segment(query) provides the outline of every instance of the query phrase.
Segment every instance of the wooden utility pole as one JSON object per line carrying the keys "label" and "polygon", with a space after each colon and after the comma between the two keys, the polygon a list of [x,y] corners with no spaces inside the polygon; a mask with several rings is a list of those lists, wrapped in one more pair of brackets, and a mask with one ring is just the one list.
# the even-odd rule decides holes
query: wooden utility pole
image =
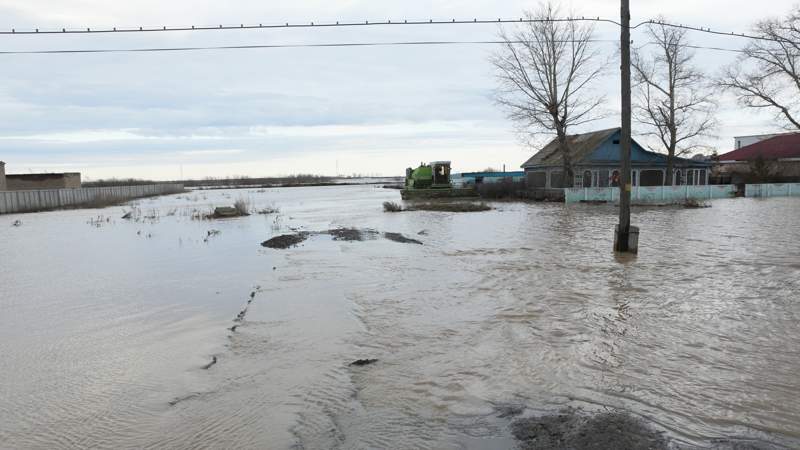
{"label": "wooden utility pole", "polygon": [[631,119],[632,115],[631,96],[630,10],[630,0],[621,0],[621,97],[622,101],[621,108],[621,114],[622,122],[621,126],[620,155],[621,168],[620,179],[620,204],[619,223],[616,229],[614,250],[618,252],[627,252],[636,253],[638,249],[638,228],[630,226],[630,203],[632,186],[631,179]]}

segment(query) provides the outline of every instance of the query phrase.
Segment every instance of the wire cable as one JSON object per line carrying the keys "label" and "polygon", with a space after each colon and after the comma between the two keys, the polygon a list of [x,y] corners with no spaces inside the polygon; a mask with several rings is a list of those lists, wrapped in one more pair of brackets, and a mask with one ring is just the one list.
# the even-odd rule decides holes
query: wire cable
{"label": "wire cable", "polygon": [[[414,46],[477,45],[522,44],[526,42],[517,40],[508,41],[500,40],[484,40],[482,41],[413,41],[379,42],[322,43],[292,44],[259,44],[245,45],[209,46],[134,48],[77,49],[33,50],[22,50],[0,51],[0,56],[8,55],[67,54],[133,53],[166,52],[212,51],[233,50],[297,48],[326,48]],[[694,49],[707,50],[735,53],[744,53],[744,50],[716,47],[685,44],[683,47]],[[618,44],[617,40],[592,39],[588,42]],[[656,44],[651,41],[640,46],[639,49]]]}
{"label": "wire cable", "polygon": [[[447,45],[481,45],[504,44],[522,44],[526,42],[517,40],[508,41],[500,40],[488,40],[484,41],[414,41],[380,42],[328,43],[288,44],[264,44],[242,45],[213,46],[179,47],[169,47],[117,49],[75,49],[39,50],[0,51],[0,55],[43,54],[103,53],[150,52],[170,52],[216,50],[265,49],[296,48],[357,47],[402,46]],[[597,42],[616,43],[616,40],[590,40],[590,42]],[[558,41],[570,43],[574,41]]]}
{"label": "wire cable", "polygon": [[[517,18],[478,19],[424,20],[410,20],[406,19],[399,21],[386,20],[355,22],[326,22],[320,23],[314,22],[271,24],[247,24],[241,23],[237,25],[172,26],[148,27],[143,26],[135,27],[106,27],[96,28],[86,27],[76,28],[44,29],[39,28],[20,30],[13,28],[9,30],[0,30],[0,35],[29,35],[131,33],[155,32],[194,31],[267,29],[306,28],[355,27],[374,26],[409,25],[442,25],[465,24],[495,24],[528,23],[591,22],[608,23],[621,27],[621,23],[615,20],[601,17],[583,17],[572,17],[545,19]],[[685,25],[650,19],[639,23],[630,29],[636,29],[648,25],[660,25],[722,36],[771,41],[780,41],[779,39],[743,33],[716,31],[708,27]]]}
{"label": "wire cable", "polygon": [[236,30],[259,29],[316,28],[406,25],[438,25],[471,24],[543,23],[574,22],[581,21],[610,23],[621,27],[621,24],[615,20],[598,17],[594,18],[580,17],[571,18],[538,19],[521,18],[517,19],[500,18],[494,19],[482,19],[420,20],[405,20],[397,21],[387,20],[383,21],[339,22],[318,23],[314,22],[273,24],[250,24],[206,26],[184,26],[138,27],[124,28],[116,27],[94,28],[89,27],[77,28],[64,28],[53,30],[47,30],[38,28],[25,30],[10,29],[0,31],[0,35],[45,35],[123,33],[161,32],[187,31]]}

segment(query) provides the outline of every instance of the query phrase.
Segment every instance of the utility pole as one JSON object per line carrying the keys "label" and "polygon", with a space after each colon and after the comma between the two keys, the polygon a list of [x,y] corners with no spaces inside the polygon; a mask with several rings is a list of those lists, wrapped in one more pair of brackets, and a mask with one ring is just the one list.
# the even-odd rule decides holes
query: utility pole
{"label": "utility pole", "polygon": [[630,203],[632,186],[631,181],[631,133],[632,123],[631,89],[630,18],[630,0],[621,0],[621,111],[622,122],[621,127],[620,152],[621,171],[620,176],[620,202],[619,223],[615,231],[615,238],[614,251],[623,252],[638,253],[638,228],[630,226]]}

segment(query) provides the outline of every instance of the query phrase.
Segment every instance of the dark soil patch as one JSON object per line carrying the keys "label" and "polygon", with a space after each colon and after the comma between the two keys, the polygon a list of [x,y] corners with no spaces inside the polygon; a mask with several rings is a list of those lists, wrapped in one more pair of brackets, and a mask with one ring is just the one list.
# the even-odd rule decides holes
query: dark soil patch
{"label": "dark soil patch", "polygon": [[278,249],[286,249],[295,246],[304,241],[308,238],[308,233],[302,231],[301,233],[282,235],[274,237],[260,244],[264,247]]}
{"label": "dark soil patch", "polygon": [[387,232],[383,234],[385,238],[395,242],[401,243],[405,243],[422,245],[423,243],[420,241],[415,239],[409,238],[399,233]]}
{"label": "dark soil patch", "polygon": [[217,363],[217,358],[216,356],[212,356],[212,360],[207,364],[202,367],[202,369],[207,370]]}
{"label": "dark soil patch", "polygon": [[366,239],[375,239],[379,233],[374,230],[364,229],[364,230],[353,228],[340,228],[329,230],[323,233],[332,236],[335,241],[362,241]]}
{"label": "dark soil patch", "polygon": [[372,240],[377,239],[382,236],[385,238],[395,242],[401,243],[423,245],[421,241],[407,237],[400,233],[389,232],[383,233],[370,229],[344,228],[339,228],[318,232],[302,232],[277,236],[261,243],[262,246],[275,249],[286,249],[294,246],[304,241],[311,235],[331,235],[334,241],[347,241],[345,242]]}
{"label": "dark soil patch", "polygon": [[248,216],[249,214],[240,210],[239,208],[233,207],[215,207],[213,214],[210,215],[210,218],[216,219],[229,218]]}
{"label": "dark soil patch", "polygon": [[377,362],[379,360],[377,359],[359,359],[349,364],[351,366],[364,366],[372,364]]}
{"label": "dark soil patch", "polygon": [[175,398],[167,403],[171,406],[174,406],[181,402],[200,397],[200,393],[194,393],[181,397]]}
{"label": "dark soil patch", "polygon": [[527,450],[597,450],[604,449],[627,450],[668,450],[668,442],[661,433],[651,429],[641,420],[622,412],[610,412],[593,415],[584,415],[572,410],[556,414],[518,420],[512,424],[513,435],[520,443],[520,448]]}

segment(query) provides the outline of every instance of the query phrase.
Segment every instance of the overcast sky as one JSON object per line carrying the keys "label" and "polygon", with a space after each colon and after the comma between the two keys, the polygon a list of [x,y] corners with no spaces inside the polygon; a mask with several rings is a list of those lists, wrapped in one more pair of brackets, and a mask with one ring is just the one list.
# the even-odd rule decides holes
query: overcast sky
{"label": "overcast sky", "polygon": [[[491,98],[496,85],[488,58],[496,48],[490,45],[267,49],[183,52],[46,55],[0,55],[0,159],[7,162],[7,172],[80,171],[86,178],[127,177],[162,179],[232,175],[261,176],[300,173],[401,175],[405,167],[429,160],[451,159],[456,172],[490,167],[516,169],[535,151],[524,146]],[[206,25],[381,20],[519,17],[525,8],[535,8],[536,2],[473,0],[375,0],[216,1],[0,0],[0,29]],[[0,50],[40,50],[90,48],[126,48],[257,44],[496,39],[498,25],[459,25],[177,32],[110,35],[0,36]],[[797,0],[632,0],[633,23],[663,14],[671,21],[729,31],[748,31],[757,19],[785,14]],[[771,115],[743,110],[724,97],[719,118],[722,125],[707,143],[722,152],[732,149],[734,136],[779,131]],[[596,43],[610,59],[609,69],[596,88],[608,96],[609,118],[577,131],[618,126],[618,64],[614,42]],[[619,4],[617,0],[564,1],[562,7],[579,15],[619,18]],[[729,53],[698,49],[696,64],[711,76],[736,57]],[[689,33],[693,44],[737,48],[745,44],[742,39]],[[596,26],[597,39],[618,39],[618,30],[609,24]],[[645,42],[642,32],[633,33],[634,42]]]}

